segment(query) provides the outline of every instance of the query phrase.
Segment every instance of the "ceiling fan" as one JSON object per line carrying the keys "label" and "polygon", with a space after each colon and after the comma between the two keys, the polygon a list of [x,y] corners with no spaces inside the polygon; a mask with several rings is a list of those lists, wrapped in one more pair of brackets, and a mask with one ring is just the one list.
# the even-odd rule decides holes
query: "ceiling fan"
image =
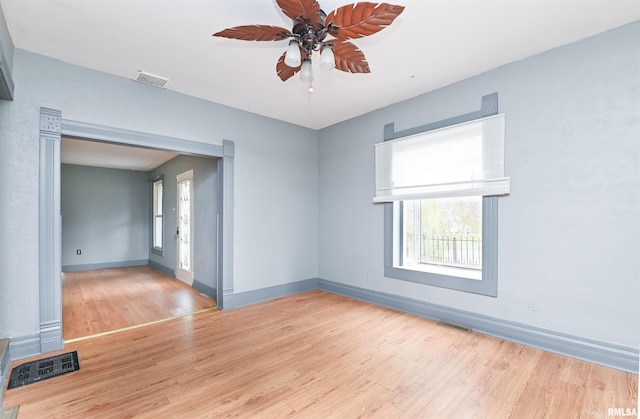
{"label": "ceiling fan", "polygon": [[278,41],[290,39],[289,46],[276,63],[276,73],[283,82],[299,72],[302,81],[311,83],[313,79],[313,70],[311,64],[311,56],[314,51],[320,51],[320,67],[324,70],[336,69],[352,73],[370,73],[369,65],[362,51],[348,40],[364,37],[378,32],[391,24],[404,10],[404,6],[381,3],[360,2],[343,6],[327,14],[322,10],[317,0],[275,0],[286,16],[292,19],[293,25],[291,30],[281,27],[269,25],[246,25],[233,27],[217,32],[212,36],[251,41]]}

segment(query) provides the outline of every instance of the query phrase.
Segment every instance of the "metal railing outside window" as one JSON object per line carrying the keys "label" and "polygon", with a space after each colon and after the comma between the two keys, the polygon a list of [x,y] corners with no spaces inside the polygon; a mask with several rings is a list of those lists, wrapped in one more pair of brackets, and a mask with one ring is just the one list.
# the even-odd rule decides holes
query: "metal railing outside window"
{"label": "metal railing outside window", "polygon": [[481,239],[473,237],[434,237],[422,236],[422,250],[419,263],[439,264],[449,266],[481,269],[482,265],[482,243]]}
{"label": "metal railing outside window", "polygon": [[[433,264],[454,267],[476,269],[480,270],[482,267],[482,240],[477,237],[469,236],[451,237],[423,235],[421,238],[419,263],[426,264]],[[408,234],[407,239],[412,243],[414,238],[412,234]]]}

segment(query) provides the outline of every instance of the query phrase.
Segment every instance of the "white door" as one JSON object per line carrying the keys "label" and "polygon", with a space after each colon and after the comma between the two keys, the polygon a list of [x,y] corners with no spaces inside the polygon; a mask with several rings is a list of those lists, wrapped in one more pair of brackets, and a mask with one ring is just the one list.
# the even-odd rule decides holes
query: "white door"
{"label": "white door", "polygon": [[190,285],[193,283],[193,262],[194,244],[193,235],[194,231],[193,214],[193,169],[177,175],[177,220],[178,224],[177,231],[177,262],[176,277],[180,280]]}

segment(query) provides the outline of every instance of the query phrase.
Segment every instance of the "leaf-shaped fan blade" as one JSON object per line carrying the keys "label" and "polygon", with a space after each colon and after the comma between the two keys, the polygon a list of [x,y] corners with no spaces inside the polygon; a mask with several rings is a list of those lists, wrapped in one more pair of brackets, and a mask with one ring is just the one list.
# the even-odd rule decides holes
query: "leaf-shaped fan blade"
{"label": "leaf-shaped fan blade", "polygon": [[341,39],[355,39],[373,34],[383,29],[391,24],[397,16],[401,14],[405,7],[383,3],[380,4],[376,3],[364,2],[343,6],[332,12],[328,15],[325,22],[325,26],[329,28],[329,33],[336,38]]}
{"label": "leaf-shaped fan blade", "polygon": [[320,14],[320,6],[317,0],[275,0],[280,7],[285,15],[294,20],[300,16],[309,19],[312,23],[317,21]]}
{"label": "leaf-shaped fan blade", "polygon": [[364,53],[356,46],[352,42],[344,41],[339,43],[334,44],[333,50],[334,54],[336,69],[347,72],[354,73],[370,73],[370,69]]}
{"label": "leaf-shaped fan blade", "polygon": [[295,75],[301,68],[301,66],[296,67],[298,68],[293,68],[284,63],[285,55],[286,57],[286,51],[279,59],[276,65],[276,72],[283,82],[287,80],[291,77]]}
{"label": "leaf-shaped fan blade", "polygon": [[268,25],[243,25],[245,26],[240,26],[229,28],[213,34],[214,36],[251,41],[277,41],[286,39],[292,35],[288,29],[280,27]]}

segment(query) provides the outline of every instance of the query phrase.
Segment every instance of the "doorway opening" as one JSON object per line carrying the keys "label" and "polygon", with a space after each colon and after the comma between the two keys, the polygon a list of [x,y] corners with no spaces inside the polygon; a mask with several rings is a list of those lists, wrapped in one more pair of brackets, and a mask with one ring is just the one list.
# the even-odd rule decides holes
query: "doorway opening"
{"label": "doorway opening", "polygon": [[[63,339],[69,341],[151,323],[216,307],[216,259],[210,256],[216,254],[217,220],[218,158],[186,155],[170,152],[103,143],[64,136],[61,143],[62,299]],[[199,252],[195,252],[193,205],[199,205],[201,236],[197,243]],[[168,194],[159,186],[165,183],[178,190]],[[194,199],[193,190],[197,180],[200,199]],[[182,234],[171,235],[184,224]],[[194,272],[199,271],[198,283],[194,284]],[[178,219],[162,216],[178,214]]]}
{"label": "doorway opening", "polygon": [[193,141],[76,121],[62,119],[62,112],[54,109],[40,108],[39,123],[40,160],[39,243],[40,327],[39,340],[39,354],[63,349],[62,324],[62,253],[61,249],[62,223],[60,208],[60,173],[61,169],[60,148],[62,135],[105,143],[171,151],[192,156],[213,157],[218,159],[218,200],[216,254],[209,257],[218,260],[216,271],[216,303],[219,309],[224,309],[224,295],[233,295],[233,180],[235,147],[233,141],[223,140],[221,145],[215,145],[207,142]]}

